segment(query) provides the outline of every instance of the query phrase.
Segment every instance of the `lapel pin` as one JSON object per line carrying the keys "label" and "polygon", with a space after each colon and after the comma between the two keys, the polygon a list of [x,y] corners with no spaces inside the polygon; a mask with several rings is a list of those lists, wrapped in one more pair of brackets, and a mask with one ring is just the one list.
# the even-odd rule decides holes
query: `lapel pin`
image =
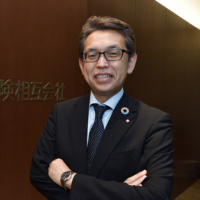
{"label": "lapel pin", "polygon": [[124,107],[121,109],[121,113],[125,115],[127,115],[129,113],[129,109],[126,107]]}
{"label": "lapel pin", "polygon": [[128,119],[125,121],[128,123],[131,121]]}

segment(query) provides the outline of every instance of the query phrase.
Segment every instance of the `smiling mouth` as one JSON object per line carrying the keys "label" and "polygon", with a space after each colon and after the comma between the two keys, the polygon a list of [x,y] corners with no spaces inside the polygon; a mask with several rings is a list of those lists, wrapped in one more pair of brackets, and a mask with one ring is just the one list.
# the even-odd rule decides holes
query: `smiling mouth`
{"label": "smiling mouth", "polygon": [[113,77],[111,75],[97,75],[96,78],[102,78]]}

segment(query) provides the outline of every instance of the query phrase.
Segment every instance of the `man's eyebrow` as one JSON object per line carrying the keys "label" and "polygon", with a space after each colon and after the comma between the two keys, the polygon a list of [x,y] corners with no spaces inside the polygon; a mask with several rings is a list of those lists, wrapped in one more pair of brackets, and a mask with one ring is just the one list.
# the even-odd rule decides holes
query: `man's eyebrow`
{"label": "man's eyebrow", "polygon": [[110,45],[112,46],[107,46],[107,49],[115,49],[120,47],[117,45]]}
{"label": "man's eyebrow", "polygon": [[84,52],[93,51],[98,51],[94,48],[89,48]]}
{"label": "man's eyebrow", "polygon": [[[121,48],[117,45],[109,45],[111,46],[107,46],[106,49],[107,50],[112,49]],[[89,48],[84,52],[93,51],[99,51],[95,48]]]}

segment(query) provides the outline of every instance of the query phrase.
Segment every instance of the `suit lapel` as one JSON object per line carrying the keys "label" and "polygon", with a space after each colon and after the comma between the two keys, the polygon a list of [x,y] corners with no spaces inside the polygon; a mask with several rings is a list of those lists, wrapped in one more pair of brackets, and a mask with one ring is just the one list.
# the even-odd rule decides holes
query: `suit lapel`
{"label": "suit lapel", "polygon": [[[124,94],[114,110],[105,130],[102,137],[99,145],[97,149],[96,154],[94,158],[90,173],[90,175],[97,176],[107,160],[114,149],[120,141],[124,135],[133,124],[137,117],[137,115],[138,101],[130,97],[125,93]],[[123,114],[122,115],[121,108],[126,107],[129,109],[129,113],[127,115]],[[127,124],[126,120],[128,119],[130,120]]]}
{"label": "suit lapel", "polygon": [[76,167],[76,172],[85,174],[86,172],[86,154],[87,146],[86,148],[87,136],[87,131],[88,117],[89,99],[89,95],[87,95],[85,96],[80,98],[76,103],[72,110],[71,119],[70,117],[71,125],[71,134],[73,150],[74,155],[73,156],[75,161]]}

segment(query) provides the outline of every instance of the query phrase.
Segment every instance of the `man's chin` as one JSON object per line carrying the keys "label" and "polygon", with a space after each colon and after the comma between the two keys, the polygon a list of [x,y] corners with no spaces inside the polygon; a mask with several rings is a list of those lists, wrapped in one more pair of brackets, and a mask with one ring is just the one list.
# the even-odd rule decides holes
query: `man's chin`
{"label": "man's chin", "polygon": [[96,90],[92,90],[93,94],[96,95],[104,97],[106,97],[110,98],[119,92],[121,90],[113,90],[110,88],[106,89],[108,88],[105,89],[104,87],[103,89],[99,90],[101,89]]}

